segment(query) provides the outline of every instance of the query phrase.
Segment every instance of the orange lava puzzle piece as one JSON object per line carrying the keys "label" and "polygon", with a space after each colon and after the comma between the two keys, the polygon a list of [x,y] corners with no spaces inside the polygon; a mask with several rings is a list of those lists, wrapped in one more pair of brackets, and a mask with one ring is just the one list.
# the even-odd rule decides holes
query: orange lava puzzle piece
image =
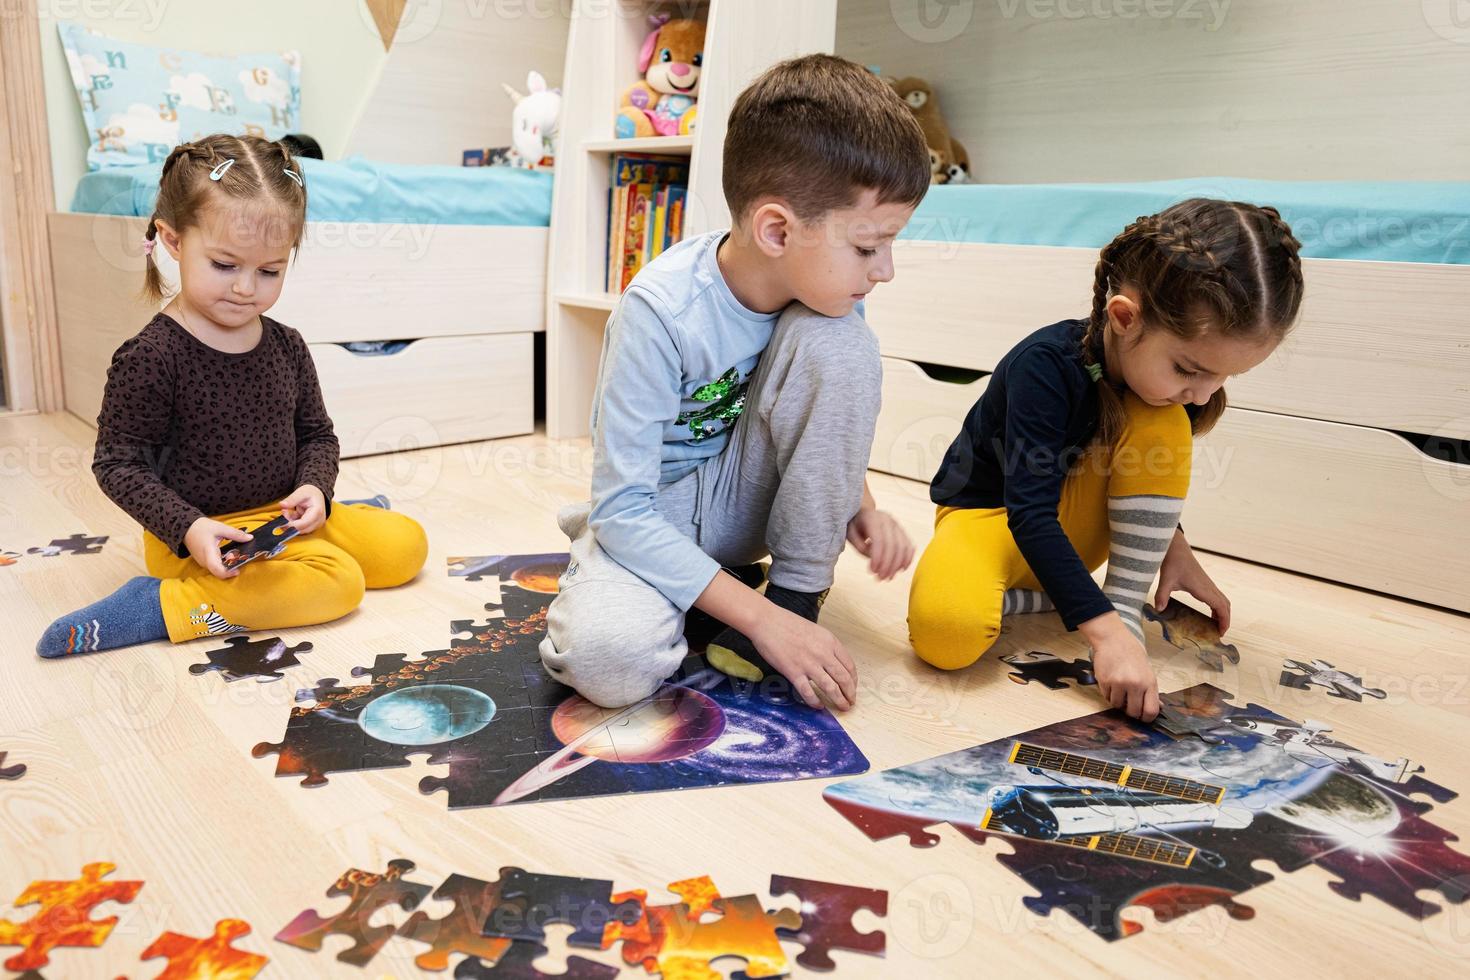
{"label": "orange lava puzzle piece", "polygon": [[252,932],[248,923],[237,919],[221,919],[216,923],[213,936],[207,939],[198,939],[171,932],[165,932],[146,948],[139,958],[143,960],[166,956],[169,964],[155,980],[194,980],[199,977],[214,980],[252,980],[268,962],[268,957],[234,948],[231,942]]}
{"label": "orange lava puzzle piece", "polygon": [[142,881],[105,881],[100,880],[115,870],[115,865],[103,861],[85,865],[80,879],[68,881],[35,881],[14,901],[17,906],[40,904],[42,909],[22,924],[0,919],[0,946],[23,946],[23,951],[5,960],[4,968],[17,972],[38,969],[49,964],[49,950],[58,947],[96,947],[102,945],[118,921],[116,916],[93,920],[89,914],[94,907],[106,901],[131,902],[143,885]]}

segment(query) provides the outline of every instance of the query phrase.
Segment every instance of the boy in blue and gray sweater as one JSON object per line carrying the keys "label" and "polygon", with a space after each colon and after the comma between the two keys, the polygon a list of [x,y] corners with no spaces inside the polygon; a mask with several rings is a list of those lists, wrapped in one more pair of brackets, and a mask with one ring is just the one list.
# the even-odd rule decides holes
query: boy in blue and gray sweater
{"label": "boy in blue and gray sweater", "polygon": [[[864,68],[833,56],[813,55],[776,65],[750,86],[732,107],[724,149],[723,184],[735,227],[682,241],[645,268],[627,288],[607,328],[592,415],[595,461],[590,502],[562,509],[558,523],[571,540],[571,561],[550,609],[540,656],[549,673],[604,707],[627,705],[650,695],[687,655],[686,614],[697,609],[721,631],[710,640],[706,658],[719,669],[754,681],[773,669],[786,677],[804,702],[850,708],[856,693],[856,670],[840,642],[816,621],[845,540],[869,559],[871,573],[885,581],[909,565],[914,547],[893,519],[877,510],[864,478],[879,407],[881,367],[877,343],[861,314],[863,296],[893,275],[891,244],[929,187],[928,149],[912,113],[891,88]],[[759,561],[770,555],[769,581],[762,597]]]}

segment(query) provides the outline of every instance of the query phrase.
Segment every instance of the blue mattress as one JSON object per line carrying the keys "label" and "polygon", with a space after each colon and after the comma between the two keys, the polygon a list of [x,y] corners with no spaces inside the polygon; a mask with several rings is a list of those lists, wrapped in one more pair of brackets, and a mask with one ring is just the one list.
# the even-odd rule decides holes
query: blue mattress
{"label": "blue mattress", "polygon": [[[340,161],[299,160],[308,190],[308,221],[523,226],[549,226],[552,197],[552,174],[507,167],[470,167],[374,163],[356,156]],[[79,183],[70,206],[74,212],[137,216],[151,215],[162,165],[141,165],[88,172]]]}
{"label": "blue mattress", "polygon": [[1196,195],[1276,206],[1302,242],[1305,257],[1432,263],[1470,264],[1470,182],[1300,182],[1215,178],[1199,178],[1145,183],[934,186],[901,236],[912,240],[1101,248],[1134,219]]}

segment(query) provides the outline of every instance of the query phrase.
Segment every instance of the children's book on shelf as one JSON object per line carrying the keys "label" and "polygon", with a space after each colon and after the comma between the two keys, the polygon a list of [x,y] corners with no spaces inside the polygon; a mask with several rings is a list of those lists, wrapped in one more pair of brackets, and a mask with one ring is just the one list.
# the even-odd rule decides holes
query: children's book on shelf
{"label": "children's book on shelf", "polygon": [[608,260],[605,286],[608,292],[620,294],[641,268],[681,239],[690,161],[682,157],[619,154],[613,158],[608,211]]}

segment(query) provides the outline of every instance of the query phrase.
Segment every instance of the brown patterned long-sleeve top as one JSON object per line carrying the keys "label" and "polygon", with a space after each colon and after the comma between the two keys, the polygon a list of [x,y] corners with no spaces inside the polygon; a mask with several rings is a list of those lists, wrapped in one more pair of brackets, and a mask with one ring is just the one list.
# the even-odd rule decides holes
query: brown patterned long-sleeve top
{"label": "brown patterned long-sleeve top", "polygon": [[339,447],[308,348],[298,332],[262,315],[261,341],[248,353],[226,353],[208,346],[162,312],[113,354],[100,416],[93,472],[105,494],[182,557],[188,554],[182,540],[196,519],[263,507],[285,498],[298,487],[310,484],[320,489],[330,505],[338,469]]}

